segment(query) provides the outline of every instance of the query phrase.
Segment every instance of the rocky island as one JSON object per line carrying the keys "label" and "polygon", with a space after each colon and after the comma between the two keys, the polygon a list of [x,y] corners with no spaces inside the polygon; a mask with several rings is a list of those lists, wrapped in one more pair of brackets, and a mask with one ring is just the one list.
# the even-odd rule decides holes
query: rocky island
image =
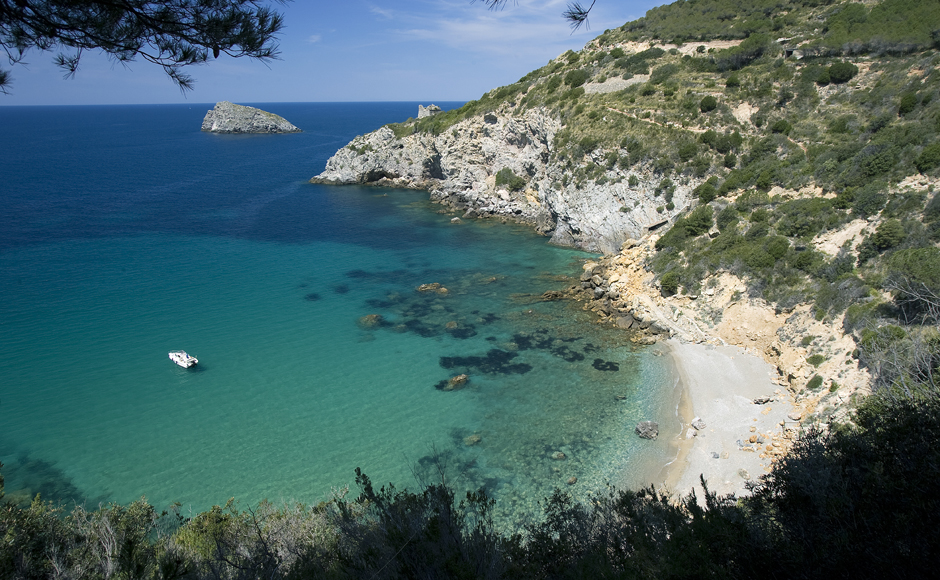
{"label": "rocky island", "polygon": [[282,117],[256,108],[235,104],[227,101],[217,102],[214,108],[207,112],[202,124],[202,131],[218,133],[252,133],[256,134],[275,133],[296,133],[302,131]]}

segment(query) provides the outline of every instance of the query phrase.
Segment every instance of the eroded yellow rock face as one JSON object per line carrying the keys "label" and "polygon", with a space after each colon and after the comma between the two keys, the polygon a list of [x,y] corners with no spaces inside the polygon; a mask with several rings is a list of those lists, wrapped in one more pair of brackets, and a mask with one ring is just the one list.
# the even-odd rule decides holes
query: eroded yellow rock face
{"label": "eroded yellow rock face", "polygon": [[[740,346],[774,366],[777,371],[775,382],[792,393],[803,418],[814,414],[823,422],[831,416],[843,417],[853,393],[868,394],[870,386],[870,377],[853,356],[856,346],[853,338],[843,332],[842,316],[830,321],[815,320],[810,304],[801,305],[788,312],[778,312],[763,300],[748,297],[746,282],[724,271],[703,281],[701,296],[679,295],[663,298],[651,272],[644,267],[654,252],[655,236],[640,243],[630,240],[619,253],[585,263],[581,282],[583,291],[595,298],[585,303],[585,308],[594,310],[603,321],[637,333],[636,340],[646,342],[668,336],[691,342]],[[852,222],[841,237],[836,236],[828,243],[857,236],[862,227]],[[813,391],[806,386],[817,375],[823,378],[822,384]],[[657,328],[666,332],[648,332]]]}

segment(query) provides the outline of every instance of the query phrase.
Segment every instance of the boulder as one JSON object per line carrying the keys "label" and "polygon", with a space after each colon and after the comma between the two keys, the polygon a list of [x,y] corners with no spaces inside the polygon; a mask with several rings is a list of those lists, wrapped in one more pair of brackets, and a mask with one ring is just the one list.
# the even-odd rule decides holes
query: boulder
{"label": "boulder", "polygon": [[279,133],[294,133],[301,132],[301,130],[280,116],[256,108],[239,105],[227,101],[217,102],[214,108],[208,111],[205,116],[201,127],[202,131],[218,133],[260,133],[264,134]]}
{"label": "boulder", "polygon": [[697,417],[691,422],[691,425],[694,429],[699,430],[703,430],[706,426],[706,424],[701,418]]}
{"label": "boulder", "polygon": [[658,437],[658,423],[651,421],[642,421],[635,426],[635,431],[638,436],[645,439],[654,440]]}

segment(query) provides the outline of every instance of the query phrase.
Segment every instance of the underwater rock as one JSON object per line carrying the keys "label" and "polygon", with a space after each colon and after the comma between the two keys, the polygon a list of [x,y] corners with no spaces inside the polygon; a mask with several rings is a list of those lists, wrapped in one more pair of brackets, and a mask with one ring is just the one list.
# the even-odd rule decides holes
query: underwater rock
{"label": "underwater rock", "polygon": [[316,293],[309,293],[304,296],[305,301],[317,301],[321,299],[321,298],[320,294]]}
{"label": "underwater rock", "polygon": [[459,374],[445,381],[439,382],[436,386],[439,390],[448,391],[452,391],[461,389],[467,385],[469,381],[469,376],[466,374]]}
{"label": "underwater rock", "polygon": [[439,283],[431,283],[427,284],[422,284],[417,287],[417,291],[422,292],[435,292],[439,294],[446,294],[450,291],[445,287],[444,287]]}
{"label": "underwater rock", "polygon": [[551,457],[554,460],[562,460],[566,459],[566,455],[562,452],[561,451],[557,451],[552,454]]}
{"label": "underwater rock", "polygon": [[370,314],[359,318],[357,324],[362,328],[373,328],[380,327],[386,324],[382,315],[376,314]]}
{"label": "underwater rock", "polygon": [[658,437],[658,423],[651,421],[642,421],[635,426],[635,431],[638,436],[645,439],[654,440]]}
{"label": "underwater rock", "polygon": [[524,374],[532,370],[532,366],[525,363],[511,363],[518,355],[514,353],[499,349],[490,349],[485,356],[449,357],[440,357],[439,363],[444,369],[461,368],[475,369],[486,374]]}
{"label": "underwater rock", "polygon": [[473,434],[464,438],[463,442],[467,446],[473,446],[481,442],[481,436],[478,434]]}
{"label": "underwater rock", "polygon": [[350,291],[350,287],[348,285],[344,284],[340,284],[333,287],[333,291],[337,294],[345,294],[349,292]]}
{"label": "underwater rock", "polygon": [[616,362],[606,361],[598,358],[594,360],[592,366],[596,369],[602,371],[619,371],[619,366]]}
{"label": "underwater rock", "polygon": [[573,476],[567,480],[567,484],[569,485],[573,485],[577,483],[578,480],[577,477]]}

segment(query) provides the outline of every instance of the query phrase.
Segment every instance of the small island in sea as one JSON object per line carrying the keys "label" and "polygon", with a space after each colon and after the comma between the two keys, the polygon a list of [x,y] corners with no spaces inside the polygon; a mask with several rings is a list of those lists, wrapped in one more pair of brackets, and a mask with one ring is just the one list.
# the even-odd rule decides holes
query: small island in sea
{"label": "small island in sea", "polygon": [[302,131],[281,116],[252,107],[235,104],[227,101],[221,101],[216,104],[214,108],[207,111],[203,121],[201,130],[206,132],[221,133],[253,133],[260,134],[283,133],[296,133]]}

